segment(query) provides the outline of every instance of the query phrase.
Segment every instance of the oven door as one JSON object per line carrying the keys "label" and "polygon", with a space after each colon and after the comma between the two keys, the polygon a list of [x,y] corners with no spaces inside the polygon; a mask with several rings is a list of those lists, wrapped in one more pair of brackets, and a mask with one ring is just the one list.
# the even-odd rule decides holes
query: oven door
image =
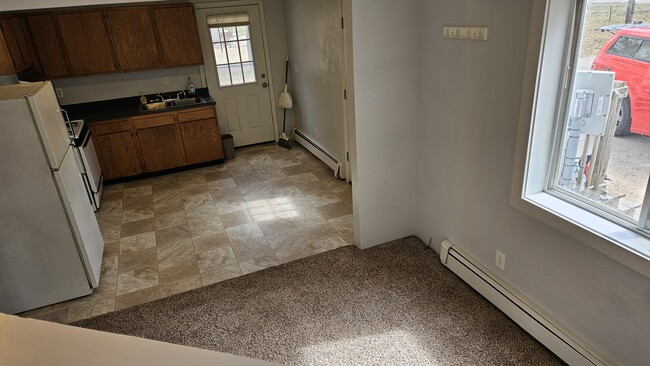
{"label": "oven door", "polygon": [[85,138],[81,148],[81,154],[91,188],[94,194],[99,192],[102,184],[102,174],[100,165],[98,159],[94,144],[92,138],[88,132]]}

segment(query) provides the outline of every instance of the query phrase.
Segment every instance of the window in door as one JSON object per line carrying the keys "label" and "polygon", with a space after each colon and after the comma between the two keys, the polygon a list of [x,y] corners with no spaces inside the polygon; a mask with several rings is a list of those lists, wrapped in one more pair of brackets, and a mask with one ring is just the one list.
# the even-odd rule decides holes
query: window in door
{"label": "window in door", "polygon": [[229,14],[231,15],[210,16],[207,21],[210,31],[211,38],[215,59],[218,81],[220,87],[224,87],[256,83],[256,74],[253,59],[253,55],[250,31],[250,20],[248,14]]}

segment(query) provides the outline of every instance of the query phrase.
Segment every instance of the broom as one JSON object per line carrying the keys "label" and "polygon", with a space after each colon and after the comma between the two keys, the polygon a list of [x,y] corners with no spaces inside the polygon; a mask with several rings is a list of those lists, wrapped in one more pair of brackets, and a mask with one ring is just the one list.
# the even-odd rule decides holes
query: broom
{"label": "broom", "polygon": [[281,147],[288,149],[292,149],[290,142],[285,130],[286,128],[286,114],[287,109],[292,108],[292,98],[287,90],[289,59],[287,56],[285,67],[285,79],[284,90],[281,94],[278,101],[278,107],[283,109],[283,131],[279,138],[278,143]]}

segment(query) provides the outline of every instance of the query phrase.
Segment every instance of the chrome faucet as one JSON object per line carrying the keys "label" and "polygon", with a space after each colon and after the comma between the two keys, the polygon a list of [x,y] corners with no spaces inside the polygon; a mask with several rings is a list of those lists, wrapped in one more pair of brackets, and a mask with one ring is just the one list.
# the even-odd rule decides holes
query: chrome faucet
{"label": "chrome faucet", "polygon": [[155,96],[160,99],[158,100],[160,101],[164,101],[165,99],[161,93],[160,92]]}
{"label": "chrome faucet", "polygon": [[183,90],[178,93],[177,92],[176,99],[180,99],[180,97],[182,94],[184,99],[187,98],[187,95],[185,91],[186,90]]}

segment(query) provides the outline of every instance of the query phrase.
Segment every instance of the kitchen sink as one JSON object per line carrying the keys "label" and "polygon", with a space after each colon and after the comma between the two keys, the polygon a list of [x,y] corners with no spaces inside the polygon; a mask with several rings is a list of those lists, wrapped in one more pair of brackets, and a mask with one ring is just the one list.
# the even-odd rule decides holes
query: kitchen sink
{"label": "kitchen sink", "polygon": [[184,106],[197,104],[202,103],[204,102],[202,98],[200,97],[194,97],[196,98],[177,99],[166,102],[171,104],[171,106]]}
{"label": "kitchen sink", "polygon": [[154,110],[163,109],[171,107],[176,107],[192,105],[203,103],[206,101],[201,97],[193,97],[195,98],[175,99],[168,99],[163,101],[153,102],[148,103],[142,106],[144,110]]}

